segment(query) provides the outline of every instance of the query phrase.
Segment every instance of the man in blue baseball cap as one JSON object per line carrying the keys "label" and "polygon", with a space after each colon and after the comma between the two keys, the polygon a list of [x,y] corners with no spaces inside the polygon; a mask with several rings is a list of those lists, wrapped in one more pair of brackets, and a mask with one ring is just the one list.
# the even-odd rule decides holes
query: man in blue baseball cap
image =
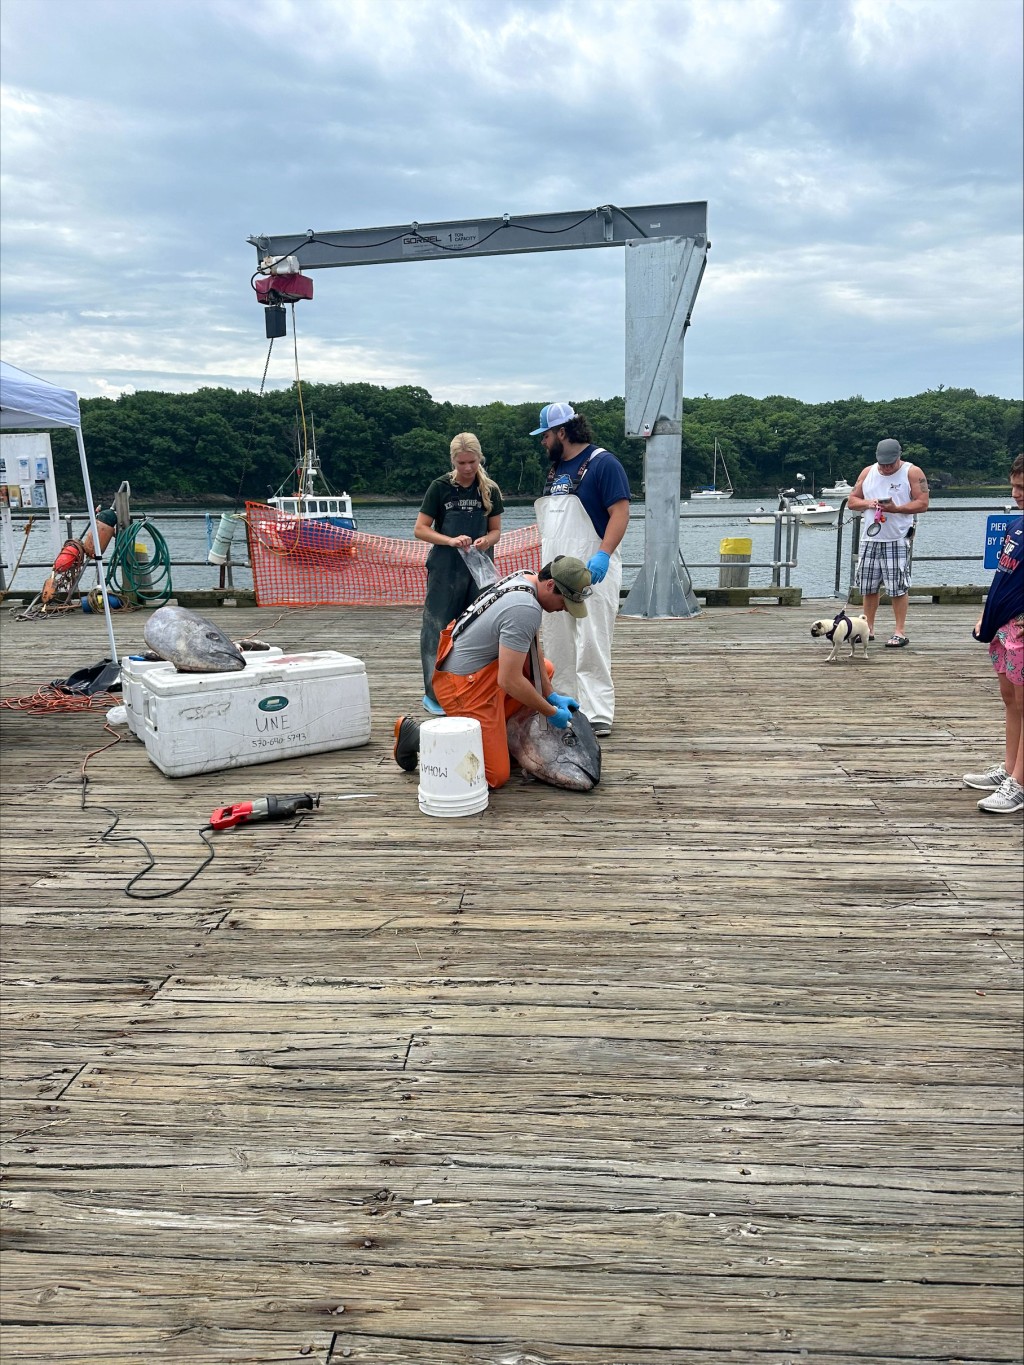
{"label": "man in blue baseball cap", "polygon": [[630,490],[625,470],[615,455],[595,444],[586,418],[566,402],[554,402],[541,409],[539,426],[531,434],[540,438],[551,464],[542,495],[535,505],[542,542],[542,562],[548,562],[563,554],[582,560],[590,572],[593,588],[585,618],[575,618],[566,613],[544,619],[544,652],[554,667],[555,686],[576,699],[601,738],[611,734],[615,700],[611,671],[612,640],[622,576],[620,545],[629,523]]}

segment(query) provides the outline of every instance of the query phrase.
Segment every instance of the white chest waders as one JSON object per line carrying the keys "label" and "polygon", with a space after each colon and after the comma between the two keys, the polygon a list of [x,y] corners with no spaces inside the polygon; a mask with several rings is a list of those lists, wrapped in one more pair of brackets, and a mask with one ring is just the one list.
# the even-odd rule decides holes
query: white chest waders
{"label": "white chest waders", "polygon": [[[589,720],[611,725],[614,718],[614,690],[611,674],[611,647],[622,576],[621,556],[618,548],[611,556],[605,580],[594,587],[587,601],[588,616],[578,621],[567,612],[545,613],[542,628],[543,652],[554,666],[554,689],[577,699]],[[542,542],[542,564],[548,564],[559,555],[572,555],[586,563],[600,547],[600,539],[580,499],[574,494],[542,496],[534,505]]]}

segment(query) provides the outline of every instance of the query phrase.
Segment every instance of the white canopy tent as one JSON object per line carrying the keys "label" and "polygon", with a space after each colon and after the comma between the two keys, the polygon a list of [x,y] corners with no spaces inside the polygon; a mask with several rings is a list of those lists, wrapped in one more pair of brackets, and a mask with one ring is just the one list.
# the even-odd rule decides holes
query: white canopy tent
{"label": "white canopy tent", "polygon": [[[85,448],[81,428],[81,419],[78,396],[74,391],[63,389],[0,360],[0,429],[28,429],[73,428],[76,436],[94,548],[100,544]],[[110,608],[102,571],[99,576],[112,662],[118,662]]]}

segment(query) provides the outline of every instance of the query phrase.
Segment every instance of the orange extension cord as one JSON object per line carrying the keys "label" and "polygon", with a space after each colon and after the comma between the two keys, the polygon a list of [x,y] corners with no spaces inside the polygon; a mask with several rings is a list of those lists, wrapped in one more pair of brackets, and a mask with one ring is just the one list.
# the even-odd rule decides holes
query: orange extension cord
{"label": "orange extension cord", "polygon": [[103,691],[88,696],[63,692],[51,685],[45,685],[31,696],[0,698],[0,708],[36,715],[46,715],[64,713],[76,713],[98,710],[108,710],[123,703],[121,695]]}

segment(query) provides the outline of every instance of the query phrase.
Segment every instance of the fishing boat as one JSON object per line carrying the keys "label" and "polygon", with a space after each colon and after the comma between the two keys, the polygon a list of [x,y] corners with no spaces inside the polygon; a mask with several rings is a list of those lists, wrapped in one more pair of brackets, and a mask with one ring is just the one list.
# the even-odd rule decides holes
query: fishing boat
{"label": "fishing boat", "polygon": [[268,504],[282,514],[295,517],[304,522],[314,522],[349,531],[357,529],[351,498],[347,492],[335,493],[328,486],[321,469],[316,449],[315,428],[311,423],[311,436],[290,476],[295,479],[295,489],[289,493],[283,493],[284,483],[276,494],[268,499]]}
{"label": "fishing boat", "polygon": [[336,493],[329,486],[323,476],[316,450],[315,431],[311,426],[311,437],[292,473],[296,485],[291,492],[284,492],[284,484],[266,503],[278,515],[260,520],[256,530],[266,542],[283,553],[312,550],[322,553],[352,553],[353,533],[357,528],[350,495],[346,492]]}
{"label": "fishing boat", "polygon": [[836,480],[832,486],[828,488],[821,488],[818,495],[824,500],[848,498],[854,489],[845,479],[841,478]]}
{"label": "fishing boat", "polygon": [[[714,457],[712,483],[691,490],[690,500],[724,500],[732,497],[734,491],[724,457],[720,451],[718,441],[715,437],[714,446]],[[725,487],[720,489],[718,485],[718,467],[720,462],[724,475]]]}
{"label": "fishing boat", "polygon": [[792,515],[803,525],[836,525],[839,517],[839,508],[806,493],[781,496],[778,508],[775,512],[765,511],[762,507],[746,519],[750,525],[770,525],[775,523],[776,517],[779,513]]}

